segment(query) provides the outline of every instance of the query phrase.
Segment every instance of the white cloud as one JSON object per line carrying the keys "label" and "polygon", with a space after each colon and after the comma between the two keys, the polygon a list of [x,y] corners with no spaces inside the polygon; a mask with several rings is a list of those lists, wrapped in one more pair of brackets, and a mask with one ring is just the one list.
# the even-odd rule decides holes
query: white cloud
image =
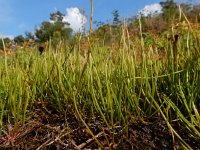
{"label": "white cloud", "polygon": [[8,39],[13,40],[14,38],[14,36],[12,35],[5,35],[4,38],[10,38]]}
{"label": "white cloud", "polygon": [[83,26],[85,26],[85,25],[87,21],[87,20],[86,16],[82,13],[81,12],[78,7],[77,9],[76,7],[74,8],[67,8],[66,11],[67,12],[63,19],[63,21],[65,21],[69,23],[70,23],[70,27],[76,32],[81,31]]}
{"label": "white cloud", "polygon": [[10,38],[8,39],[13,40],[14,38],[14,36],[12,35],[4,35],[0,34],[0,40],[3,38]]}
{"label": "white cloud", "polygon": [[158,3],[154,3],[156,4],[147,5],[141,10],[138,12],[138,15],[146,16],[150,16],[148,15],[152,16],[156,14],[158,14],[162,12],[162,6]]}

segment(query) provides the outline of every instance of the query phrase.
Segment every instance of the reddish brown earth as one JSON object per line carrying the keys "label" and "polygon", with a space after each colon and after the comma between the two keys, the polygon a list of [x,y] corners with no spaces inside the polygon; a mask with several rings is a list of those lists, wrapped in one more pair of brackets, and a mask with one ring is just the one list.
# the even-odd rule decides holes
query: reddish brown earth
{"label": "reddish brown earth", "polygon": [[[129,123],[128,128],[123,127],[116,123],[110,131],[103,123],[101,120],[93,122],[88,123],[89,127],[100,144],[101,144],[102,148],[97,143],[94,138],[90,135],[88,131],[83,124],[77,118],[74,114],[66,113],[65,115],[61,115],[58,113],[53,113],[49,114],[41,108],[37,108],[31,118],[28,118],[23,127],[19,125],[15,127],[8,125],[5,130],[0,131],[0,149],[27,150],[32,150],[39,149],[43,150],[48,149],[46,150],[83,149],[102,149],[139,150],[159,150],[157,149],[168,150],[173,149],[173,145],[178,149],[183,149],[176,138],[174,144],[170,133],[165,122],[160,119],[156,118],[146,119],[143,120],[139,119],[130,119]],[[184,140],[194,149],[200,149],[200,142],[196,140],[185,130],[183,125],[181,129],[179,123],[174,123],[174,127]]]}

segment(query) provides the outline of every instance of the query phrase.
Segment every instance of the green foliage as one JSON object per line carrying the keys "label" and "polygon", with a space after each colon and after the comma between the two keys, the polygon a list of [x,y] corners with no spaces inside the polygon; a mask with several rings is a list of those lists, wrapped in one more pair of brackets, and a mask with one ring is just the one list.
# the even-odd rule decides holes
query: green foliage
{"label": "green foliage", "polygon": [[[141,50],[133,48],[128,50],[126,46],[129,41],[125,40],[118,52],[113,55],[112,53],[103,47],[94,47],[91,55],[87,58],[80,54],[76,47],[72,52],[63,49],[65,48],[64,42],[60,41],[60,52],[56,53],[50,50],[43,55],[43,57],[39,57],[34,53],[30,56],[23,53],[19,53],[16,60],[8,59],[6,65],[4,61],[0,63],[0,69],[2,92],[1,98],[7,103],[2,103],[2,108],[10,111],[4,111],[14,117],[16,121],[20,120],[27,108],[31,110],[31,103],[34,101],[47,101],[56,109],[61,112],[66,109],[73,109],[72,103],[75,103],[78,111],[83,112],[86,110],[93,110],[94,113],[101,116],[108,125],[112,124],[117,121],[126,122],[126,118],[130,117],[129,115],[135,116],[152,115],[158,112],[157,106],[167,111],[162,113],[170,119],[175,119],[177,115],[170,115],[177,106],[180,112],[187,116],[193,113],[193,105],[197,105],[199,101],[199,89],[194,87],[200,87],[199,76],[199,57],[195,57],[199,53],[199,49],[195,49],[194,45],[185,43],[184,38],[180,38],[180,46],[178,46],[177,65],[174,61],[172,54],[173,48],[170,42],[166,42],[166,58],[158,59],[160,46],[153,45],[154,42],[159,43],[160,39],[156,39],[148,33],[144,33],[144,46],[148,49],[142,53],[141,59],[133,55]],[[141,45],[140,40],[136,36],[134,39],[136,45]],[[184,109],[186,104],[191,111],[189,112]],[[165,101],[162,101],[163,97],[166,99],[166,103],[171,107],[166,107]],[[190,38],[188,42],[193,42]],[[172,100],[173,104],[168,101]],[[193,39],[196,37],[190,37]]]}
{"label": "green foliage", "polygon": [[[157,34],[161,34],[169,29],[176,24],[186,21],[187,22],[196,23],[200,22],[200,5],[198,4],[192,4],[188,2],[186,3],[181,3],[179,8],[178,5],[174,0],[168,0],[160,2],[160,4],[162,7],[162,11],[161,13],[156,15],[157,16],[141,16],[140,21],[142,26],[142,30],[145,32],[149,32]],[[129,28],[132,28],[132,30],[138,31],[139,21],[137,17],[133,17],[128,21],[132,20],[131,21],[129,24]]]}
{"label": "green foliage", "polygon": [[39,28],[38,27],[35,31],[36,38],[40,41],[38,42],[45,42],[50,40],[50,38],[56,43],[61,39],[67,40],[71,40],[70,39],[72,35],[72,30],[73,29],[69,28],[69,24],[67,22],[63,22],[63,17],[64,15],[58,11],[55,13],[50,14],[50,20],[52,21],[46,21],[42,22],[42,23]]}
{"label": "green foliage", "polygon": [[105,45],[109,45],[111,42],[112,35],[110,29],[111,31],[112,26],[111,28],[111,25],[102,23],[100,24],[98,24],[98,28],[93,32],[93,35],[97,42],[102,44]]}
{"label": "green foliage", "polygon": [[22,45],[24,43],[25,39],[23,36],[24,35],[19,35],[14,38],[14,42],[15,42],[20,45]]}
{"label": "green foliage", "polygon": [[191,11],[191,15],[190,15],[193,19],[194,20],[196,21],[194,22],[200,23],[200,4],[196,4],[198,5],[194,5],[192,10]]}
{"label": "green foliage", "polygon": [[35,40],[35,37],[33,33],[29,32],[25,32],[25,39],[28,40]]}
{"label": "green foliage", "polygon": [[[34,111],[33,102],[47,102],[51,109],[55,109],[61,113],[66,114],[66,110],[75,114],[84,122],[86,120],[95,120],[98,116],[108,128],[111,132],[116,123],[121,125],[127,127],[130,118],[155,117],[159,119],[164,119],[168,126],[170,132],[178,138],[186,148],[191,149],[189,145],[180,137],[173,127],[174,120],[179,121],[184,124],[186,130],[198,141],[200,138],[200,134],[199,130],[200,122],[199,110],[200,106],[200,59],[199,30],[193,29],[192,31],[187,24],[165,32],[155,36],[149,32],[139,32],[139,36],[135,35],[130,37],[129,36],[126,26],[117,26],[118,19],[119,15],[114,15],[114,21],[112,25],[105,24],[101,24],[97,30],[93,32],[90,41],[95,43],[89,43],[91,50],[85,58],[80,52],[81,35],[78,35],[77,42],[71,50],[67,48],[65,42],[60,38],[67,39],[71,37],[71,29],[67,28],[62,21],[62,14],[58,12],[50,17],[53,22],[43,22],[39,29],[36,29],[36,36],[41,41],[45,41],[51,39],[48,46],[48,50],[41,57],[34,51],[30,54],[19,50],[16,54],[16,58],[6,57],[2,57],[0,64],[0,127],[4,122],[12,120],[15,123],[26,121],[27,110]],[[163,4],[164,10],[165,21],[169,21],[169,15],[171,11],[175,11],[177,7],[173,1],[167,1]],[[119,44],[118,51],[112,51],[105,43],[108,39],[112,42],[114,37]],[[140,22],[134,22],[131,27],[149,22],[151,18],[142,18]],[[53,42],[58,43],[56,48],[60,51],[55,52],[51,46]],[[69,33],[69,37],[65,37],[64,32]],[[175,40],[174,35],[179,37]],[[169,40],[168,35],[172,38]],[[146,26],[147,30],[150,27]]]}
{"label": "green foliage", "polygon": [[3,39],[4,40],[0,39],[0,49],[3,50],[4,49],[3,44],[4,41],[5,47],[10,47],[12,44],[12,40],[9,38],[5,38]]}
{"label": "green foliage", "polygon": [[97,28],[93,33],[93,38],[95,39],[104,45],[116,44],[120,42],[121,31],[122,21],[121,22],[119,12],[120,11],[116,10],[112,12],[113,16],[113,20],[112,24],[105,23],[101,22],[96,22],[97,24]]}
{"label": "green foliage", "polygon": [[174,0],[167,0],[164,2],[160,2],[160,4],[162,7],[162,11],[163,11],[162,15],[164,20],[168,22],[174,21],[175,18],[179,18],[177,17],[178,13],[178,7],[175,1],[174,3]]}
{"label": "green foliage", "polygon": [[60,11],[56,11],[58,12],[52,13],[50,15],[50,20],[51,20],[56,23],[65,24],[63,21],[63,19],[64,13],[63,15]]}
{"label": "green foliage", "polygon": [[113,13],[113,24],[114,26],[118,26],[122,24],[121,23],[119,12],[120,11],[117,10],[113,11],[112,15]]}

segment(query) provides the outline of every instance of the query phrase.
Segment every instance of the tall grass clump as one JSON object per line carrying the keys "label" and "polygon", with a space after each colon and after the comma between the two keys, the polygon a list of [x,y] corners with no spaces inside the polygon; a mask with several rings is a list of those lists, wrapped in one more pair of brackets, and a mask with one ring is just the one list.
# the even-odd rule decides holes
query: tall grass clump
{"label": "tall grass clump", "polygon": [[[98,120],[100,118],[106,126],[110,129],[118,122],[123,126],[128,127],[130,119],[137,118],[154,117],[165,121],[173,135],[179,138],[188,149],[190,147],[181,138],[171,124],[176,120],[180,120],[185,126],[185,130],[188,130],[195,138],[200,139],[200,133],[199,131],[200,121],[199,111],[200,93],[200,62],[199,51],[200,47],[198,43],[200,39],[197,35],[199,34],[199,30],[187,30],[186,33],[181,35],[175,30],[169,31],[171,35],[178,35],[178,41],[175,43],[164,36],[159,39],[154,38],[155,42],[163,42],[164,49],[161,57],[161,50],[159,46],[146,44],[145,39],[141,33],[141,37],[134,37],[130,38],[125,22],[121,32],[120,46],[117,51],[113,51],[104,46],[96,45],[89,38],[90,50],[84,50],[80,48],[80,42],[82,35],[77,36],[77,43],[70,51],[63,42],[58,43],[57,47],[52,47],[50,42],[45,53],[40,56],[36,50],[28,54],[26,52],[16,53],[16,57],[1,57],[0,66],[0,75],[1,79],[0,86],[0,123],[1,129],[6,122],[13,123],[25,122],[27,115],[31,115],[35,102],[47,102],[52,108],[61,113],[69,112],[74,113],[87,125],[87,122]],[[82,55],[81,51],[85,51],[86,55]],[[49,113],[52,111],[46,108]]]}

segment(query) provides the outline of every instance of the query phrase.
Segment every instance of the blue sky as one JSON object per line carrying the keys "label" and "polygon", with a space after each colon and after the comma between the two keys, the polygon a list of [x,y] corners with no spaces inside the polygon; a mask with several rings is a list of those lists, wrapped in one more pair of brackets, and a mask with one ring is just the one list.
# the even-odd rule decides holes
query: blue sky
{"label": "blue sky", "polygon": [[[23,34],[27,31],[33,32],[36,27],[41,24],[42,21],[49,20],[49,14],[58,10],[67,15],[66,10],[68,8],[79,8],[84,10],[86,14],[87,19],[89,19],[90,5],[90,0],[0,0],[0,34],[6,36],[15,36]],[[101,21],[105,22],[112,19],[112,12],[117,9],[120,13],[120,17],[130,17],[137,14],[138,11],[142,9],[146,6],[152,4],[159,3],[161,0],[94,0],[94,21]],[[73,14],[70,16],[73,17]],[[67,18],[70,19],[70,17]]]}

